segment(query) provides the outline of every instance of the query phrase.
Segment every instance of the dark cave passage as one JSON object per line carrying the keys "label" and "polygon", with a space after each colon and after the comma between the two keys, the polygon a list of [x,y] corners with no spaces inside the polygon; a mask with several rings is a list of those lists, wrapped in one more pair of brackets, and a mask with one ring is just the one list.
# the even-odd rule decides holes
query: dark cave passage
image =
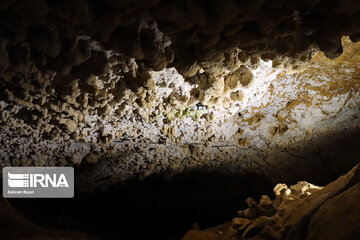
{"label": "dark cave passage", "polygon": [[[230,174],[220,169],[187,171],[176,175],[168,181],[164,181],[164,175],[155,175],[143,180],[134,179],[125,183],[113,185],[103,190],[98,190],[93,193],[75,193],[74,199],[9,199],[10,203],[32,220],[44,226],[80,231],[100,239],[181,239],[186,231],[190,229],[195,221],[202,230],[219,224],[236,217],[237,211],[246,208],[245,200],[250,197],[259,202],[262,195],[274,196],[272,190],[277,182],[283,182],[289,185],[294,184],[298,181],[305,180],[320,185],[326,185],[348,171],[359,162],[356,159],[357,151],[360,141],[360,135],[357,131],[343,135],[327,136],[321,140],[317,139],[318,142],[324,141],[323,150],[319,152],[311,152],[311,143],[305,151],[309,154],[308,159],[296,162],[288,169],[278,169],[268,177],[254,173],[241,174],[237,173]],[[86,167],[75,169],[79,172],[90,170]],[[296,175],[291,169],[302,170]],[[330,161],[324,160],[325,155]]]}
{"label": "dark cave passage", "polygon": [[28,218],[45,226],[77,230],[102,239],[181,239],[186,231],[191,229],[193,223],[197,222],[200,228],[206,228],[219,224],[236,216],[237,210],[246,208],[245,199],[250,196],[258,200],[262,194],[273,195],[271,182],[253,174],[246,176],[233,176],[216,172],[203,172],[196,171],[172,178],[169,182],[164,182],[161,176],[152,177],[144,181],[136,180],[130,181],[124,186],[114,186],[105,191],[99,191],[93,194],[75,194],[74,199],[10,199],[11,204],[25,214]]}

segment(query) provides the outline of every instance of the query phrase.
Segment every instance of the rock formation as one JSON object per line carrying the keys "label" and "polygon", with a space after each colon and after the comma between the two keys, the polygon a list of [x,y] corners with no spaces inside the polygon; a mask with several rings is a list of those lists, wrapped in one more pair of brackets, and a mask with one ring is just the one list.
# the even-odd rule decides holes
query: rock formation
{"label": "rock formation", "polygon": [[235,218],[231,222],[204,230],[194,229],[187,232],[183,239],[186,240],[201,240],[205,239],[214,240],[259,239],[350,239],[358,239],[360,231],[358,227],[360,223],[359,207],[356,200],[360,198],[360,166],[356,165],[350,172],[324,187],[319,187],[303,181],[289,187],[284,184],[277,184],[274,189],[276,197],[273,201],[266,195],[262,196],[258,204],[252,198],[248,198],[246,202],[249,208],[244,211],[239,211],[239,217]]}
{"label": "rock formation", "polygon": [[[107,191],[130,182],[161,178],[164,183],[182,174],[217,172],[226,176],[262,176],[270,185],[283,182],[289,185],[302,180],[319,185],[325,185],[358,164],[360,136],[360,2],[356,0],[225,0],[36,0],[0,0],[0,166],[73,166],[76,173],[76,190],[78,194],[95,194],[99,191]],[[295,218],[288,197],[299,198],[292,193],[287,197],[281,194],[273,201],[264,196],[259,204],[249,198],[249,210],[234,222],[232,230],[236,237],[291,238],[303,229],[281,222],[283,210]],[[323,199],[323,203],[312,217],[325,218],[325,207],[336,203],[335,196]],[[319,220],[305,224],[314,229],[321,228]],[[326,187],[303,199],[311,199],[327,189]],[[211,231],[199,232],[211,239],[214,235]],[[305,237],[318,238],[315,232],[308,232]],[[302,183],[287,191],[298,191]],[[305,200],[292,201],[300,206]],[[249,179],[256,185],[262,185],[255,179]],[[69,230],[69,239],[75,233]],[[41,232],[49,230],[35,227]],[[197,232],[186,235],[196,237]],[[5,200],[1,205],[8,206]]]}
{"label": "rock formation", "polygon": [[[270,62],[259,60],[254,66],[251,61],[243,65],[238,62],[232,65],[233,71],[208,66],[212,73],[203,70],[191,77],[184,78],[173,68],[167,68],[161,71],[140,71],[140,67],[135,60],[113,52],[105,52],[87,49],[82,56],[93,54],[82,68],[74,67],[66,76],[47,69],[40,69],[30,61],[22,65],[13,65],[1,73],[1,147],[0,156],[2,166],[33,165],[37,166],[70,165],[76,166],[97,163],[91,175],[85,174],[79,182],[106,185],[135,176],[145,177],[151,174],[203,167],[231,166],[246,171],[268,171],[267,166],[278,167],[278,163],[286,164],[296,162],[307,165],[302,156],[318,151],[315,147],[305,150],[307,142],[321,149],[324,144],[316,140],[327,135],[337,135],[345,131],[356,132],[359,128],[359,69],[357,65],[360,45],[352,43],[349,38],[343,37],[343,55],[335,60],[328,60],[322,52],[314,56],[308,66],[297,73],[285,71],[283,67],[273,68]],[[79,38],[73,46],[90,47],[89,41]],[[199,102],[206,105],[204,110],[191,109]],[[112,174],[112,181],[97,181]],[[353,163],[339,168],[346,171]],[[101,71],[104,76],[97,76]],[[13,48],[19,51],[24,48]],[[332,164],[338,164],[335,159]]]}

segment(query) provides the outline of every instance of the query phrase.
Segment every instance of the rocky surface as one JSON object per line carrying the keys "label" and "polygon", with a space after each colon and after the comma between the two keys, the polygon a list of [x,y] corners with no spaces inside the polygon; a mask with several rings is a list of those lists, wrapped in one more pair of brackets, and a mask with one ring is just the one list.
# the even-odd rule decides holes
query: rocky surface
{"label": "rocky surface", "polygon": [[[359,72],[358,68],[360,45],[352,43],[348,38],[343,38],[344,54],[335,60],[328,60],[322,52],[315,55],[309,66],[300,73],[283,72],[283,68],[272,68],[271,63],[260,60],[256,66],[236,64],[234,72],[220,73],[216,78],[210,77],[204,72],[193,77],[189,82],[173,68],[167,68],[161,71],[138,72],[139,68],[135,60],[120,56],[110,51],[104,58],[114,59],[112,64],[106,63],[103,67],[107,73],[102,77],[87,73],[86,77],[69,74],[62,76],[52,71],[38,69],[32,62],[12,68],[1,73],[1,145],[0,154],[2,166],[32,165],[36,166],[61,165],[86,166],[86,173],[79,171],[80,185],[91,183],[101,186],[136,176],[146,177],[154,173],[175,172],[199,167],[204,168],[218,167],[235,171],[255,171],[270,175],[280,169],[289,168],[293,171],[285,171],[285,179],[292,180],[297,178],[297,168],[305,169],[310,167],[309,155],[316,162],[323,162],[322,152],[326,151],[328,136],[353,134],[359,130]],[[339,152],[327,153],[331,167],[321,171],[324,179],[333,174],[332,168],[342,172],[352,166],[353,162],[343,163],[337,160]],[[200,110],[193,108],[200,100],[207,108]],[[313,177],[319,175],[309,169],[301,173]],[[351,150],[343,150],[344,154],[356,154]],[[140,82],[145,86],[132,88]]]}
{"label": "rocky surface", "polygon": [[[35,2],[28,0],[20,2],[12,1],[4,1],[0,7],[2,12],[1,35],[15,44],[28,43],[31,50],[31,56],[40,64],[61,72],[68,72],[72,66],[78,65],[90,58],[86,40],[75,50],[72,46],[78,36],[86,36],[98,42],[108,50],[115,50],[140,61],[155,70],[160,70],[171,64],[188,73],[189,67],[196,63],[201,65],[218,60],[225,65],[238,57],[233,52],[236,47],[246,52],[240,56],[262,55],[262,59],[282,59],[282,57],[301,58],[308,58],[309,51],[314,47],[326,52],[327,56],[336,57],[342,52],[340,40],[343,35],[349,35],[355,41],[359,39],[360,28],[357,24],[360,10],[360,5],[356,0],[338,1],[313,0],[301,1],[269,1],[265,0],[249,1],[195,1],[127,0],[117,1],[109,0],[102,2],[84,0],[72,1],[49,1],[43,0]],[[158,23],[160,30],[167,35],[173,44],[159,44],[157,36],[152,30],[142,29],[144,19],[150,19]]]}
{"label": "rocky surface", "polygon": [[208,229],[204,230],[200,230],[196,227],[188,232],[184,236],[183,240],[194,240],[211,239],[211,240],[250,239],[358,239],[360,231],[358,227],[360,222],[359,207],[357,203],[360,192],[360,166],[356,165],[350,172],[324,187],[319,187],[306,182],[299,182],[295,185],[288,187],[284,184],[279,184],[275,186],[274,191],[276,197],[273,201],[266,195],[262,196],[258,204],[251,197],[246,200],[249,208],[244,211],[238,211],[239,217],[235,218],[231,222]]}
{"label": "rocky surface", "polygon": [[[297,168],[307,169],[308,164],[303,158],[314,156],[316,162],[321,162],[329,144],[327,139],[333,135],[341,137],[359,131],[359,72],[358,63],[359,44],[350,42],[358,40],[359,29],[357,25],[360,5],[355,1],[338,2],[334,1],[255,1],[238,3],[234,1],[119,1],[43,1],[6,1],[0,4],[1,17],[0,30],[0,159],[1,166],[40,166],[69,165],[78,167],[81,187],[91,183],[98,187],[137,176],[143,178],[155,173],[175,172],[196,168],[223,168],[229,171],[255,171],[273,175],[272,170],[293,168],[284,179],[297,179]],[[346,171],[354,162],[339,165],[337,160],[331,161],[331,166],[321,174],[331,176],[334,171]],[[337,159],[337,153],[333,153],[328,159]],[[207,109],[196,109],[199,102]],[[340,40],[345,33],[351,37]],[[345,154],[352,154],[352,150],[344,150]],[[307,170],[309,176],[317,176]]]}
{"label": "rocky surface", "polygon": [[[87,68],[99,72],[104,71],[104,76],[97,76],[88,72],[63,75],[47,70],[41,70],[31,62],[18,66],[14,65],[0,74],[2,80],[1,121],[1,145],[0,154],[2,166],[33,165],[37,166],[58,165],[93,165],[90,175],[80,176],[84,184],[96,182],[99,186],[136,176],[145,177],[153,173],[169,171],[173,172],[199,167],[231,166],[243,171],[269,171],[265,167],[270,166],[283,168],[312,154],[303,149],[307,142],[314,143],[313,152],[322,148],[323,143],[317,140],[323,136],[349,131],[356,131],[359,127],[359,75],[358,62],[359,44],[354,44],[347,38],[343,38],[344,54],[335,60],[329,60],[321,52],[313,58],[308,68],[299,73],[285,73],[283,68],[272,68],[271,63],[260,60],[256,65],[235,63],[233,72],[217,69],[218,77],[212,77],[205,72],[196,75],[187,80],[173,68],[156,71],[139,72],[139,66],[135,60],[114,53],[91,50],[97,57],[96,66],[104,59],[113,59],[114,63],[105,63],[100,69],[89,64]],[[204,110],[191,109],[200,101],[207,106]],[[92,48],[99,47],[93,41]],[[77,45],[85,40],[78,39]]]}
{"label": "rocky surface", "polygon": [[[152,175],[160,175],[167,179],[178,173],[198,169],[206,171],[213,169],[227,173],[261,175],[275,183],[280,181],[295,182],[302,179],[316,183],[326,183],[358,163],[360,137],[360,42],[360,3],[355,0],[302,0],[210,1],[144,0],[98,1],[86,0],[66,1],[28,0],[20,1],[0,1],[0,166],[75,166],[77,191],[95,191],[136,177],[144,179]],[[219,227],[216,231],[247,237],[256,236],[279,238],[296,236],[305,223],[290,211],[306,202],[298,191],[299,186],[313,186],[300,182],[286,195],[280,194],[274,202],[265,196],[258,205],[249,198],[249,210],[234,222],[231,232],[226,231],[231,223]],[[308,238],[320,238],[329,234],[322,225],[336,223],[327,212],[341,201],[348,207],[353,203],[348,199],[358,197],[356,191],[341,190],[341,194],[317,201],[324,204],[305,206],[309,212],[315,205],[319,207],[309,221],[307,213]],[[205,234],[207,239],[220,236],[211,231],[189,233],[185,238]],[[289,225],[274,217],[281,214],[289,214]],[[310,199],[329,188],[325,187],[304,199]],[[29,224],[41,233],[48,230]],[[339,217],[349,213],[339,208]],[[358,221],[354,217],[345,221]],[[32,239],[42,238],[34,235]]]}

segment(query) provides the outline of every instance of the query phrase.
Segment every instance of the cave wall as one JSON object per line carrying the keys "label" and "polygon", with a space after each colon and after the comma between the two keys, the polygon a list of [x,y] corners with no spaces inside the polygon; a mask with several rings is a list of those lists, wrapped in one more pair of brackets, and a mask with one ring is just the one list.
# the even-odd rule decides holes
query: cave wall
{"label": "cave wall", "polygon": [[183,240],[209,239],[214,240],[257,239],[325,239],[356,239],[360,231],[356,226],[360,221],[358,213],[359,209],[358,205],[355,200],[359,197],[360,192],[359,177],[359,164],[350,171],[350,172],[325,186],[321,187],[302,181],[289,187],[285,184],[278,184],[274,187],[275,199],[272,200],[264,194],[258,204],[254,199],[250,198],[245,200],[249,207],[243,211],[238,211],[238,216],[231,221],[208,229],[200,230],[197,225],[184,236]]}
{"label": "cave wall", "polygon": [[[308,172],[309,155],[322,162],[327,148],[333,149],[330,138],[359,132],[359,69],[357,65],[359,49],[358,39],[360,30],[358,24],[360,4],[356,1],[211,1],[43,1],[5,1],[0,4],[1,17],[0,30],[0,105],[1,111],[0,152],[1,166],[39,166],[70,165],[79,167],[80,184],[106,185],[136,176],[143,178],[155,173],[183,171],[187,169],[220,167],[229,171],[254,171],[274,174],[266,170],[269,166],[282,169],[292,169],[285,178],[296,178],[300,168]],[[337,152],[327,157],[333,165],[330,169],[341,169]],[[207,106],[204,110],[192,110],[199,102]],[[344,152],[351,155],[354,147],[350,144]],[[352,165],[353,159],[343,165],[344,169]],[[93,174],[82,174],[82,167]],[[331,175],[330,170],[324,170],[324,175]]]}
{"label": "cave wall", "polygon": [[[69,49],[77,36],[88,36],[100,43],[108,49],[115,50],[142,61],[147,66],[160,70],[167,66],[175,55],[175,65],[189,66],[195,61],[200,62],[208,60],[213,61],[215,56],[220,55],[225,51],[237,47],[250,54],[263,55],[263,59],[275,58],[279,55],[293,56],[306,51],[314,45],[331,57],[338,56],[341,52],[341,37],[348,34],[353,41],[358,40],[360,30],[358,24],[360,5],[356,0],[338,1],[268,1],[264,0],[250,1],[165,1],[155,0],[149,1],[135,0],[115,1],[109,0],[101,2],[84,0],[74,1],[17,1],[12,0],[1,2],[2,20],[2,36],[11,42],[20,43],[25,42],[29,43],[33,56],[38,59],[40,64],[48,61],[57,63],[54,67],[63,70],[74,64],[87,60],[86,53],[83,60],[78,59],[74,61],[71,56],[75,52]],[[160,46],[153,41],[157,38],[151,30],[138,30],[144,18],[150,18],[157,22],[161,31],[168,35],[173,43],[171,47],[166,45]],[[77,50],[86,52],[86,40]],[[67,57],[63,56],[65,48],[67,51]]]}
{"label": "cave wall", "polygon": [[[161,219],[170,226],[184,221],[180,218],[201,205],[205,207],[192,214],[202,213],[226,215],[239,199],[279,182],[294,183],[300,179],[324,185],[359,162],[360,125],[360,42],[360,2],[355,0],[287,0],[246,0],[242,1],[196,0],[117,0],[62,0],[7,0],[0,3],[0,166],[75,166],[78,200],[58,208],[56,216],[47,217],[49,213],[41,202],[29,206],[30,212],[43,209],[39,217],[27,218],[0,197],[2,238],[17,239],[20,235],[30,239],[54,238],[59,239],[94,239],[81,233],[44,227],[48,224],[68,228],[71,223],[90,232],[98,230],[94,226],[110,225],[119,234],[118,228],[99,216],[94,223],[91,213],[107,217],[108,211],[127,209],[129,217],[136,208],[143,222],[152,221],[147,230],[157,224],[152,215],[164,216],[177,215]],[[203,231],[194,228],[184,239],[200,236],[210,239],[220,237],[219,233],[231,229],[231,234],[280,238],[299,229],[303,230],[303,218],[308,222],[309,236],[316,239],[327,235],[322,223],[332,217],[327,215],[330,209],[339,209],[336,213],[342,220],[352,207],[352,198],[358,197],[358,167],[351,172],[323,190],[303,182],[289,188],[278,184],[275,201],[263,196],[258,204],[252,199],[247,200],[249,208],[231,223]],[[118,199],[110,195],[99,204],[96,194],[112,190],[115,185],[129,187],[129,198],[119,197],[125,204],[117,209]],[[180,207],[196,205],[180,213],[172,210],[173,198]],[[84,219],[68,219],[77,214],[76,207],[85,213],[96,205],[97,211],[78,215]],[[153,208],[144,212],[138,205],[143,199]],[[165,206],[171,209],[162,215],[155,212]],[[141,180],[134,185],[130,184],[135,177]],[[308,213],[314,206],[319,210]],[[159,179],[166,187],[159,187]],[[269,206],[272,217],[265,210]],[[289,208],[287,203],[296,203]],[[330,237],[339,236],[330,232]],[[177,218],[177,222],[168,221]]]}

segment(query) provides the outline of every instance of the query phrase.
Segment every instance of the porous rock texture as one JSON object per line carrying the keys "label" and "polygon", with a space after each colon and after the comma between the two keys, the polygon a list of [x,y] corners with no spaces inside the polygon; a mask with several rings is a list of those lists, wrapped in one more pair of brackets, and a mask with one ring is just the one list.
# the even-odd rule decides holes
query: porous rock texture
{"label": "porous rock texture", "polygon": [[[347,170],[357,159],[340,164],[337,151],[331,152],[326,139],[329,134],[338,136],[341,143],[339,149],[350,147],[343,138],[359,130],[359,44],[354,43],[359,37],[360,4],[356,1],[168,1],[86,1],[34,1],[1,1],[0,42],[0,159],[1,166],[78,166],[78,189],[85,190],[87,185],[92,189],[137,176],[143,178],[155,173],[183,171],[194,168],[222,168],[228,171],[254,171],[273,176],[277,169],[286,169],[284,179],[296,179],[300,168],[312,176],[327,177],[334,171]],[[325,151],[331,166],[315,174],[309,166],[311,162],[323,163]],[[204,110],[191,110],[200,102],[208,107]],[[354,151],[343,151],[351,155]]]}
{"label": "porous rock texture", "polygon": [[357,202],[360,196],[360,165],[356,165],[350,172],[324,187],[319,187],[306,182],[299,182],[295,185],[288,187],[284,184],[279,184],[275,186],[274,191],[276,197],[273,201],[266,195],[262,196],[258,204],[251,197],[246,200],[249,208],[244,211],[238,211],[239,217],[235,218],[230,222],[211,228],[204,230],[200,230],[196,227],[186,233],[183,240],[226,240],[249,239],[270,239],[274,240],[287,239],[330,239],[359,239],[360,230],[358,227],[360,223],[360,208]]}

